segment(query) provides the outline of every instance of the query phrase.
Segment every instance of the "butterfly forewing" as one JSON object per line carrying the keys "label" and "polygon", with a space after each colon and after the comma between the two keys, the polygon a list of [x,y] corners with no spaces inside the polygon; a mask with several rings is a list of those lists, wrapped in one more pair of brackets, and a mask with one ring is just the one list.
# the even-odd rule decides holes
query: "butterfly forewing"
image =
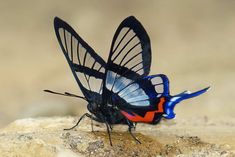
{"label": "butterfly forewing", "polygon": [[138,21],[132,16],[127,18],[126,18],[119,26],[116,32],[115,33],[112,43],[109,57],[108,62],[108,69],[112,69],[112,66],[119,65],[117,66],[121,69],[116,71],[119,72],[117,73],[124,75],[129,78],[133,78],[133,76],[129,75],[135,73],[134,77],[139,76],[146,76],[149,74],[151,62],[151,51],[150,40],[145,30],[139,21]]}
{"label": "butterfly forewing", "polygon": [[99,57],[91,47],[74,31],[72,27],[62,20],[56,17],[54,21],[54,25],[57,38],[64,54],[68,62],[76,80],[83,93],[86,97],[92,99],[93,94],[95,93],[100,95],[102,94],[102,90],[103,82],[105,75],[105,68],[106,64],[101,57]]}
{"label": "butterfly forewing", "polygon": [[129,103],[138,104],[136,101],[143,101],[143,106],[149,105],[149,103],[145,101],[148,97],[142,88],[136,81],[137,80],[142,78],[148,75],[150,71],[151,61],[151,57],[150,40],[145,30],[139,21],[138,21],[132,16],[125,19],[119,26],[115,34],[113,39],[106,69],[106,74],[104,90],[110,91],[111,95],[116,94],[127,102]]}

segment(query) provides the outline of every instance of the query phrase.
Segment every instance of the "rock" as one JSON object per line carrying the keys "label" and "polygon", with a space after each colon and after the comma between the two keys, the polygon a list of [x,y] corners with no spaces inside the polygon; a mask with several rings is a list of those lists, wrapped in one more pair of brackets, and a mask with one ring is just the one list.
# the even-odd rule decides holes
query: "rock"
{"label": "rock", "polygon": [[[160,140],[149,135],[138,132],[138,129],[135,133],[136,136],[143,144],[137,144],[126,130],[127,130],[127,126],[115,126],[111,135],[113,144],[113,146],[110,146],[108,136],[105,129],[106,127],[102,124],[98,123],[94,123],[95,132],[91,132],[91,124],[89,119],[83,120],[79,126],[73,130],[65,131],[62,129],[71,127],[72,125],[76,123],[77,118],[67,117],[53,117],[51,118],[38,118],[32,119],[32,118],[17,120],[6,127],[0,130],[0,156],[7,157],[68,157],[93,156],[98,157],[105,156],[109,157],[110,156],[161,156],[188,156],[192,155],[197,156],[232,156],[232,153],[228,150],[215,144],[211,144],[201,141],[199,137],[176,136],[170,140],[173,140],[166,144]],[[142,131],[146,126],[146,133],[148,130],[146,125],[138,125]]]}

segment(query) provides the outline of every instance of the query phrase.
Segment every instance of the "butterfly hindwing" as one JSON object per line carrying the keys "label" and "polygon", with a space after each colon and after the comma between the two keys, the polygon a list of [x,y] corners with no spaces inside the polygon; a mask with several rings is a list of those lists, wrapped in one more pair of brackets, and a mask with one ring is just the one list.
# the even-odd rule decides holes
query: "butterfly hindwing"
{"label": "butterfly hindwing", "polygon": [[156,105],[161,97],[164,97],[169,95],[169,83],[168,79],[165,75],[161,74],[157,74],[159,75],[153,75],[142,78],[135,81],[127,86],[117,93],[115,93],[116,100],[117,99],[122,99],[122,103],[121,103],[116,104],[122,109],[134,110],[136,109],[147,110],[151,110],[156,108]]}
{"label": "butterfly hindwing", "polygon": [[163,113],[163,104],[167,101],[166,99],[169,95],[169,83],[168,79],[165,75],[161,74],[157,75],[154,75],[145,77],[136,81],[134,84],[138,84],[139,87],[136,91],[131,85],[126,87],[125,90],[123,90],[122,94],[117,93],[120,97],[118,98],[122,100],[124,99],[123,103],[121,103],[118,105],[122,114],[129,120],[133,122],[158,123],[161,118],[161,116]]}
{"label": "butterfly hindwing", "polygon": [[85,97],[89,99],[92,99],[93,95],[100,95],[102,94],[102,90],[103,82],[105,75],[105,70],[106,64],[104,60],[99,56],[98,56],[92,48],[74,31],[74,29],[65,22],[57,17],[54,20],[54,24],[56,35],[62,50],[69,64],[75,78],[77,82]]}

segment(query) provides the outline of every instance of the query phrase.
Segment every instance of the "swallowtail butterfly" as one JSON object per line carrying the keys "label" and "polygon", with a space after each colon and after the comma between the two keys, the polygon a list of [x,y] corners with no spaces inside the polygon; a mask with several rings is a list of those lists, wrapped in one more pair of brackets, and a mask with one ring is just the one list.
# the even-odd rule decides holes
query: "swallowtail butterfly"
{"label": "swallowtail butterfly", "polygon": [[110,133],[113,124],[124,124],[128,125],[131,136],[138,142],[141,143],[132,133],[132,129],[139,123],[157,124],[162,118],[171,119],[175,117],[175,115],[173,111],[176,104],[183,100],[197,96],[207,91],[209,87],[203,89],[193,93],[186,91],[175,96],[170,95],[169,86],[169,81],[166,75],[161,74],[153,75],[149,75],[151,63],[151,46],[149,36],[140,22],[135,17],[131,16],[121,22],[115,33],[111,45],[111,46],[107,63],[81,38],[69,24],[57,17],[54,20],[54,25],[55,31],[59,44],[72,72],[75,79],[84,96],[84,97],[68,93],[61,93],[45,90],[47,92],[68,96],[81,98],[87,101],[88,103],[87,107],[90,113],[85,113],[79,120],[75,126],[66,130],[72,129],[78,125],[82,118],[86,116],[96,121],[101,122],[106,124],[107,129],[109,136],[111,146],[112,144]]}

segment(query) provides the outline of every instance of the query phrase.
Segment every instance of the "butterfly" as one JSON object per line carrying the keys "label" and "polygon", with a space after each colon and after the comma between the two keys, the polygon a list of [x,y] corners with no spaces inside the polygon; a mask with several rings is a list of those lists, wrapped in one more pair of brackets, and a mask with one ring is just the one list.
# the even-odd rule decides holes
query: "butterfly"
{"label": "butterfly", "polygon": [[206,92],[210,88],[208,87],[193,93],[186,91],[177,95],[173,96],[170,95],[169,86],[169,81],[166,75],[162,74],[153,75],[149,75],[151,63],[151,48],[150,39],[146,31],[142,25],[133,15],[123,20],[115,32],[115,33],[112,41],[107,63],[81,38],[69,24],[57,17],[54,20],[54,27],[57,39],[64,55],[71,69],[73,75],[84,96],[80,96],[66,92],[62,93],[54,92],[50,90],[43,90],[47,92],[68,96],[81,98],[88,102],[87,108],[89,112],[84,114],[78,121],[76,125],[66,130],[74,129],[86,115],[93,120],[106,124],[111,146],[112,144],[110,132],[114,124],[123,124],[128,125],[128,129],[132,137],[139,143],[141,142],[133,135],[132,130],[139,123],[158,124],[162,118],[171,119],[175,117],[174,109],[176,104],[183,100],[194,97]]}

